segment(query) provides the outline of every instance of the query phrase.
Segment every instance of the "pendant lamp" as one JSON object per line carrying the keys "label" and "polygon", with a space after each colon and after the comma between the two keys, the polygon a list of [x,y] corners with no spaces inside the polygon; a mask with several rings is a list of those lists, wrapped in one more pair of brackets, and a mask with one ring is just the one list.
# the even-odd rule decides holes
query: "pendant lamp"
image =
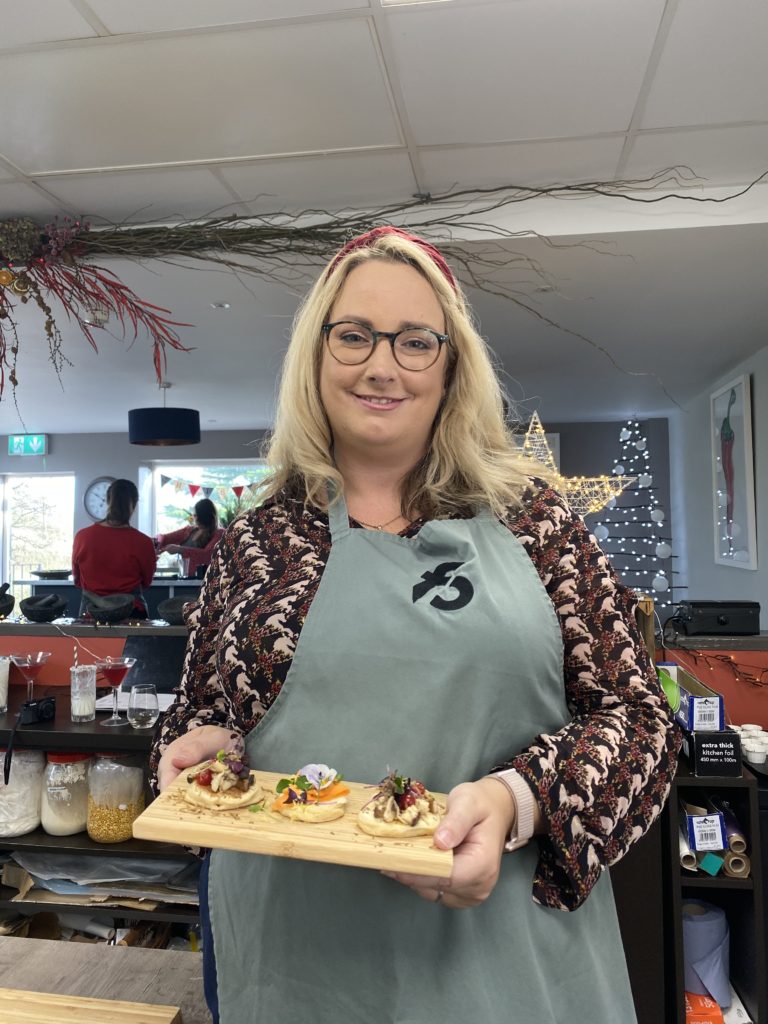
{"label": "pendant lamp", "polygon": [[166,407],[167,390],[173,385],[167,382],[161,382],[159,386],[163,391],[163,407],[134,408],[128,412],[129,434],[129,443],[147,446],[181,446],[201,443],[199,411],[186,408]]}

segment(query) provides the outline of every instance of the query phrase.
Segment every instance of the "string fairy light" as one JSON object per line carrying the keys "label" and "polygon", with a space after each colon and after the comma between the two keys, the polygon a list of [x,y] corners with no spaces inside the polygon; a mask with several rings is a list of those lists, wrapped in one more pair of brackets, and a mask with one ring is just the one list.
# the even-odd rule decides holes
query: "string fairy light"
{"label": "string fairy light", "polygon": [[658,487],[654,482],[652,459],[648,440],[639,422],[633,418],[627,420],[619,433],[620,453],[613,461],[613,474],[616,479],[629,481],[623,491],[625,497],[634,497],[634,501],[623,502],[609,501],[606,510],[593,530],[594,535],[609,556],[615,570],[626,584],[636,589],[648,589],[649,581],[659,607],[668,608],[674,604],[674,592],[685,588],[674,584],[673,554],[670,537],[664,535],[665,511],[658,498]]}

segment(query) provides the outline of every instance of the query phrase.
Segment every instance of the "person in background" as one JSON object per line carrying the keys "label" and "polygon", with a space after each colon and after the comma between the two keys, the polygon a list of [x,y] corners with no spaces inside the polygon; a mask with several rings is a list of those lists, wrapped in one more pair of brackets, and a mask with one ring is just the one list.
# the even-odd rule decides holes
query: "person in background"
{"label": "person in background", "polygon": [[[107,493],[107,513],[105,519],[77,532],[73,543],[72,568],[75,586],[100,596],[119,594],[134,594],[135,617],[147,618],[148,612],[142,589],[152,583],[156,565],[156,556],[152,539],[129,524],[138,503],[138,489],[131,480],[119,479],[112,482]],[[85,609],[81,604],[81,616]]]}
{"label": "person in background", "polygon": [[203,498],[195,503],[192,524],[171,533],[156,535],[155,546],[158,554],[165,552],[178,554],[189,560],[189,576],[195,576],[198,566],[207,566],[210,562],[213,549],[225,532],[218,527],[218,516],[215,504],[209,498]]}
{"label": "person in background", "polygon": [[188,606],[189,641],[181,683],[151,754],[159,790],[186,768],[240,742],[257,769],[290,775],[309,762],[324,762],[356,782],[375,784],[391,768],[449,796],[433,842],[454,855],[449,879],[215,850],[204,861],[201,883],[205,988],[212,1014],[222,1024],[516,1024],[577,1022],[631,1024],[635,1016],[608,870],[660,815],[675,769],[679,737],[635,621],[636,598],[615,576],[603,552],[565,499],[523,461],[505,423],[500,389],[486,345],[473,326],[462,290],[442,254],[431,243],[386,226],[349,241],[329,263],[297,315],[283,373],[263,504],[239,517],[218,545],[198,601]]}

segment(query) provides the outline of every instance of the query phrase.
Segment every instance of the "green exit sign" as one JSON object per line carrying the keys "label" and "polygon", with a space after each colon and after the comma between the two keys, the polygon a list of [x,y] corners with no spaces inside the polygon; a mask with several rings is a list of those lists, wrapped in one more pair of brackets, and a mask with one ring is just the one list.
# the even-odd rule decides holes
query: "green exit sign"
{"label": "green exit sign", "polygon": [[20,435],[9,435],[8,440],[8,454],[12,456],[27,456],[46,455],[48,450],[48,434],[22,434]]}

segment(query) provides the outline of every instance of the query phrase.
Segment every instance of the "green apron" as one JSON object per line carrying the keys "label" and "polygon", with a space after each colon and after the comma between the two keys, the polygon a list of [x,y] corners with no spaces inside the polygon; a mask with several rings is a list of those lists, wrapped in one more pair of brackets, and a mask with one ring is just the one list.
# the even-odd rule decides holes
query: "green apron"
{"label": "green apron", "polygon": [[[375,783],[391,768],[423,780],[430,789],[447,791],[460,782],[475,780],[544,733],[556,732],[570,718],[564,699],[561,632],[554,608],[527,553],[515,536],[492,516],[428,522],[412,539],[350,527],[344,502],[338,499],[330,510],[332,549],[285,682],[274,705],[247,738],[246,747],[255,768],[291,774],[308,762],[326,762],[351,780]],[[221,1024],[514,1024],[631,1024],[635,1018],[609,877],[606,871],[583,906],[571,914],[534,904],[530,893],[538,853],[535,842],[503,858],[499,882],[489,899],[477,908],[457,910],[422,900],[405,887],[375,871],[214,850],[211,858],[208,894],[213,933]]]}

